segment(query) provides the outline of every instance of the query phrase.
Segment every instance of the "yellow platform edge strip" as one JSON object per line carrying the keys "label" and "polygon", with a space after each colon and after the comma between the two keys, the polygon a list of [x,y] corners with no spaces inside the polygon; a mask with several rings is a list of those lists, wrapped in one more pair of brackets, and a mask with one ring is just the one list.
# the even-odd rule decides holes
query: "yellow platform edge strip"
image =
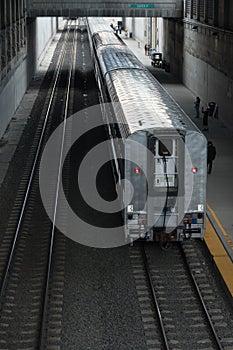
{"label": "yellow platform edge strip", "polygon": [[[233,264],[227,253],[224,248],[219,238],[211,224],[208,218],[207,217],[206,224],[206,229],[205,233],[204,240],[209,250],[212,255],[218,269],[231,295],[233,298]],[[222,225],[220,224],[219,226],[222,230]],[[213,213],[211,210],[211,214],[213,215]],[[219,221],[216,222],[219,224]],[[225,231],[225,234],[227,235]]]}
{"label": "yellow platform edge strip", "polygon": [[233,243],[232,241],[223,227],[220,221],[214,211],[210,206],[211,205],[207,204],[207,209],[209,210],[213,217],[215,221],[219,227],[224,236],[231,247],[233,248]]}

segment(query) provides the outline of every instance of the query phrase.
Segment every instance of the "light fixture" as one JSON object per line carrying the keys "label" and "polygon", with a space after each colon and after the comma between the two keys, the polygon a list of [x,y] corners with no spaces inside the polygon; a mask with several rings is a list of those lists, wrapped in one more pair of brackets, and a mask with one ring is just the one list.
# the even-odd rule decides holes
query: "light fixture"
{"label": "light fixture", "polygon": [[134,171],[136,174],[140,174],[140,168],[138,167],[137,166],[134,170]]}
{"label": "light fixture", "polygon": [[194,167],[190,170],[192,170],[192,173],[195,173],[193,174],[197,173],[197,169],[198,168]]}
{"label": "light fixture", "polygon": [[198,28],[198,26],[194,25],[193,27],[192,25],[192,30],[197,30]]}

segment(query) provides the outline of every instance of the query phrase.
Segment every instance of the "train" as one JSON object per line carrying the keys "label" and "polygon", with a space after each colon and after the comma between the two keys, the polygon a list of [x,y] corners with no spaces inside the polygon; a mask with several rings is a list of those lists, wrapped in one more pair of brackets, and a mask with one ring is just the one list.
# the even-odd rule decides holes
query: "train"
{"label": "train", "polygon": [[[112,153],[114,157],[114,169],[116,180],[122,186],[123,215],[126,240],[132,242],[138,239],[149,241],[159,241],[166,246],[170,242],[198,238],[203,239],[206,225],[207,139],[192,121],[143,64],[139,60],[119,36],[113,30],[105,18],[93,18],[87,18],[87,28],[95,70],[96,77],[99,87],[100,102],[103,106],[104,119],[108,125],[109,135],[112,141]],[[111,104],[111,108],[106,108],[107,101]]]}

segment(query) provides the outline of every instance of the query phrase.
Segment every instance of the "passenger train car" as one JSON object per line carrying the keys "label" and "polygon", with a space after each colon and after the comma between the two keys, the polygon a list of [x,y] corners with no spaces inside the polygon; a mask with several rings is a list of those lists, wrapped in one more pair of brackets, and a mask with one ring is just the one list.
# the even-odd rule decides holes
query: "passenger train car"
{"label": "passenger train car", "polygon": [[[127,46],[114,32],[104,18],[88,18],[88,31],[96,74],[100,89],[101,103],[111,102],[113,113],[104,107],[106,121],[115,127],[109,128],[115,157],[115,171],[122,186],[124,208],[124,220],[126,239],[132,241],[139,238],[151,241],[181,241],[188,238],[203,238],[205,226],[206,208],[206,138],[148,70],[141,63]],[[121,137],[123,146],[116,140]],[[123,158],[123,164],[119,161]]]}

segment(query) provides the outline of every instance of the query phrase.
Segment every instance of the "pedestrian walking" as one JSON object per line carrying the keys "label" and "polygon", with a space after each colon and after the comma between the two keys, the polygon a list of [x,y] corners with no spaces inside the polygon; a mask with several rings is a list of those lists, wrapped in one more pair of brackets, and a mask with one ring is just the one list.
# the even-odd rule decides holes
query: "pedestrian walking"
{"label": "pedestrian walking", "polygon": [[151,49],[151,45],[149,43],[147,46],[147,54],[149,57]]}
{"label": "pedestrian walking", "polygon": [[199,118],[200,116],[200,98],[198,97],[196,97],[196,99],[194,103],[194,107],[196,112],[196,118]]}
{"label": "pedestrian walking", "polygon": [[214,158],[215,160],[216,154],[216,149],[212,142],[213,141],[208,141],[207,150],[207,168],[208,174],[210,174],[212,170],[212,165]]}
{"label": "pedestrian walking", "polygon": [[148,45],[146,43],[144,47],[145,53],[146,56],[148,53]]}
{"label": "pedestrian walking", "polygon": [[207,107],[202,107],[203,119],[203,131],[208,131],[208,122],[209,112],[209,108]]}

